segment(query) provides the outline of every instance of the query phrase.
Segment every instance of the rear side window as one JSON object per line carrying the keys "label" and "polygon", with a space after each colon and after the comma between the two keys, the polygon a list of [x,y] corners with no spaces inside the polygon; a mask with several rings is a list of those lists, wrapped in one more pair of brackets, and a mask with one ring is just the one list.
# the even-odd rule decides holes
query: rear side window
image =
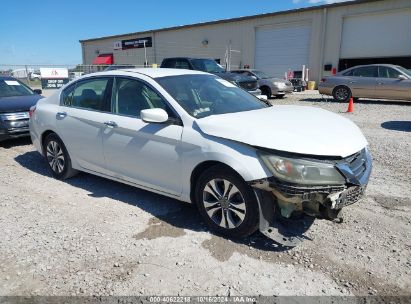
{"label": "rear side window", "polygon": [[350,70],[346,72],[343,73],[344,76],[352,76],[353,72],[353,68],[352,70]]}
{"label": "rear side window", "polygon": [[73,95],[71,99],[71,106],[76,107],[92,110],[103,111],[107,112],[110,111],[110,106],[107,100],[107,96],[109,88],[109,78],[97,78],[78,82],[74,90]]}
{"label": "rear side window", "polygon": [[188,62],[184,60],[178,60],[177,62],[176,60],[175,68],[182,69],[190,69]]}
{"label": "rear side window", "polygon": [[353,72],[352,76],[361,77],[378,77],[378,71],[376,66],[369,66],[367,67],[362,67],[354,69]]}
{"label": "rear side window", "polygon": [[384,66],[380,66],[379,69],[379,77],[384,78],[397,78],[402,74],[398,71],[392,68]]}

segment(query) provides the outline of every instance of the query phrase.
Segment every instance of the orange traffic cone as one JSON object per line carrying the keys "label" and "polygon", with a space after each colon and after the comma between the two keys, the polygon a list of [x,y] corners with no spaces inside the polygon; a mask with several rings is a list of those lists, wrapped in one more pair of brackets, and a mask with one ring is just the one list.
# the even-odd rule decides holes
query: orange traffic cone
{"label": "orange traffic cone", "polygon": [[351,96],[348,106],[347,113],[353,113],[354,111],[354,106],[353,99]]}

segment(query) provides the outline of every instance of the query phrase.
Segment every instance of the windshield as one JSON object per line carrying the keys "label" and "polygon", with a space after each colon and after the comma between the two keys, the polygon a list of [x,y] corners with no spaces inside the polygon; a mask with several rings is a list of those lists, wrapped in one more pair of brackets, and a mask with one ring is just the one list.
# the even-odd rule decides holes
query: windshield
{"label": "windshield", "polygon": [[400,66],[397,66],[397,67],[400,71],[406,75],[411,78],[411,71],[404,68]]}
{"label": "windshield", "polygon": [[229,82],[218,77],[209,75],[182,75],[178,76],[169,76],[155,79],[192,117],[201,118],[214,115],[254,110],[268,107],[268,105],[261,101],[259,99]]}
{"label": "windshield", "polygon": [[253,70],[252,73],[256,75],[259,78],[265,79],[270,78],[272,78],[266,74],[262,71],[258,70]]}
{"label": "windshield", "polygon": [[12,79],[0,79],[0,98],[3,97],[22,96],[33,95],[34,93],[32,90],[25,85],[19,81]]}
{"label": "windshield", "polygon": [[191,62],[195,69],[198,70],[210,73],[222,73],[226,71],[213,60],[209,59],[192,59]]}

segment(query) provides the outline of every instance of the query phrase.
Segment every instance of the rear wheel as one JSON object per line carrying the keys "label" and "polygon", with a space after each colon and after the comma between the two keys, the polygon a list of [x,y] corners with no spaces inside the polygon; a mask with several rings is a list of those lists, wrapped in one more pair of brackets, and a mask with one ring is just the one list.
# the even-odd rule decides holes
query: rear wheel
{"label": "rear wheel", "polygon": [[339,102],[348,102],[349,100],[352,96],[351,90],[348,87],[344,86],[337,86],[333,91],[333,93],[332,93],[335,100]]}
{"label": "rear wheel", "polygon": [[258,226],[258,204],[254,193],[249,185],[236,173],[229,168],[222,166],[214,166],[205,171],[199,178],[196,185],[195,192],[196,204],[203,219],[209,227],[217,232],[231,237],[240,238],[245,237],[255,232]]}
{"label": "rear wheel", "polygon": [[44,147],[45,155],[48,165],[51,170],[54,177],[61,180],[69,178],[73,176],[79,172],[71,167],[71,160],[69,155],[63,143],[59,137],[55,133],[51,133],[45,138],[44,143]]}

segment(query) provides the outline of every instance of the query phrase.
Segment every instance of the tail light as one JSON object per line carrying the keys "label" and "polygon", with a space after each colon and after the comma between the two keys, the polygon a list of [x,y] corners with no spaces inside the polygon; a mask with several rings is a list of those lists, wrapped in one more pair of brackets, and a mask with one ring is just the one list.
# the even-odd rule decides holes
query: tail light
{"label": "tail light", "polygon": [[30,106],[29,114],[29,118],[33,118],[32,117],[36,109],[36,106],[32,106],[31,108]]}

